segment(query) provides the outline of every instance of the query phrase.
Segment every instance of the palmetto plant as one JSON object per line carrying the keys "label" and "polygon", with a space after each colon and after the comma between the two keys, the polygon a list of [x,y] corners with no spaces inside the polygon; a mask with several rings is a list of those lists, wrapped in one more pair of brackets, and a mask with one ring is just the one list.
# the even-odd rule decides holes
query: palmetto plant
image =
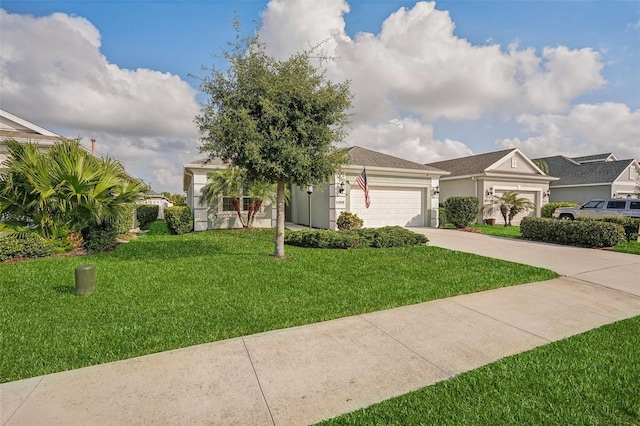
{"label": "palmetto plant", "polygon": [[483,206],[483,212],[490,214],[497,209],[500,212],[504,220],[504,226],[511,226],[512,219],[519,213],[535,208],[535,205],[529,200],[523,197],[519,197],[517,193],[513,191],[506,191],[500,196],[493,195],[489,202]]}
{"label": "palmetto plant", "polygon": [[66,239],[70,233],[80,231],[92,223],[99,224],[114,218],[121,204],[134,201],[146,187],[142,181],[129,179],[120,163],[110,158],[97,158],[81,148],[77,141],[66,140],[56,144],[47,151],[41,151],[35,143],[22,144],[14,140],[5,140],[8,157],[0,171],[0,214],[8,219],[1,224],[3,230],[15,233],[35,232],[48,239]]}

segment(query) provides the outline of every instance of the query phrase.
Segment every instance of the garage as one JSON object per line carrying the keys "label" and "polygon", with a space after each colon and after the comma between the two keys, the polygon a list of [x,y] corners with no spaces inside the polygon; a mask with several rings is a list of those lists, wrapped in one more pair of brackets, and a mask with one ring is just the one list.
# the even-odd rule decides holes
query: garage
{"label": "garage", "polygon": [[370,187],[369,193],[371,202],[368,209],[365,205],[365,201],[364,192],[358,187],[353,187],[350,196],[350,211],[358,215],[364,222],[364,227],[378,227],[394,225],[403,226],[425,226],[424,197],[424,190],[419,188],[385,187]]}

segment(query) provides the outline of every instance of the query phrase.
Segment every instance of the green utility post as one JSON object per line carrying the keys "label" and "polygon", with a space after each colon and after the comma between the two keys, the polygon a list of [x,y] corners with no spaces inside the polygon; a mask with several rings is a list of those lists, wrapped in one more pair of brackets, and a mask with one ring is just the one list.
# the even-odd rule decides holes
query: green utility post
{"label": "green utility post", "polygon": [[80,265],[75,269],[76,289],[76,295],[87,295],[92,293],[95,291],[96,281],[96,269],[95,265]]}

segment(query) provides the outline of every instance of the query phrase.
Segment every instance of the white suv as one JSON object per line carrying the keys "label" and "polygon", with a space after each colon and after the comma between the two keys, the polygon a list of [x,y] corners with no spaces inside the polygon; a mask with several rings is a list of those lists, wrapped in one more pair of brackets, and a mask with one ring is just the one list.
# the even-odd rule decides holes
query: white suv
{"label": "white suv", "polygon": [[640,218],[640,199],[636,198],[628,198],[626,199],[618,199],[592,200],[578,207],[561,207],[556,209],[552,216],[556,218],[567,220],[572,220],[578,217],[592,217],[615,216],[623,216]]}

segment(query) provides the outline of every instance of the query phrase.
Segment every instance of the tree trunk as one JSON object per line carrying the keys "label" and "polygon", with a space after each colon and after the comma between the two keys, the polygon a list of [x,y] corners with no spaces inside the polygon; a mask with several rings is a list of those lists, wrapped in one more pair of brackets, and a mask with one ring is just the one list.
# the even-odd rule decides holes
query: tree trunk
{"label": "tree trunk", "polygon": [[285,214],[285,181],[277,181],[277,206],[276,229],[275,251],[273,255],[277,258],[282,258],[285,256],[284,247]]}
{"label": "tree trunk", "polygon": [[239,198],[235,197],[234,197],[232,201],[240,221],[243,227],[243,228],[247,228],[247,225],[242,215],[240,200]]}

